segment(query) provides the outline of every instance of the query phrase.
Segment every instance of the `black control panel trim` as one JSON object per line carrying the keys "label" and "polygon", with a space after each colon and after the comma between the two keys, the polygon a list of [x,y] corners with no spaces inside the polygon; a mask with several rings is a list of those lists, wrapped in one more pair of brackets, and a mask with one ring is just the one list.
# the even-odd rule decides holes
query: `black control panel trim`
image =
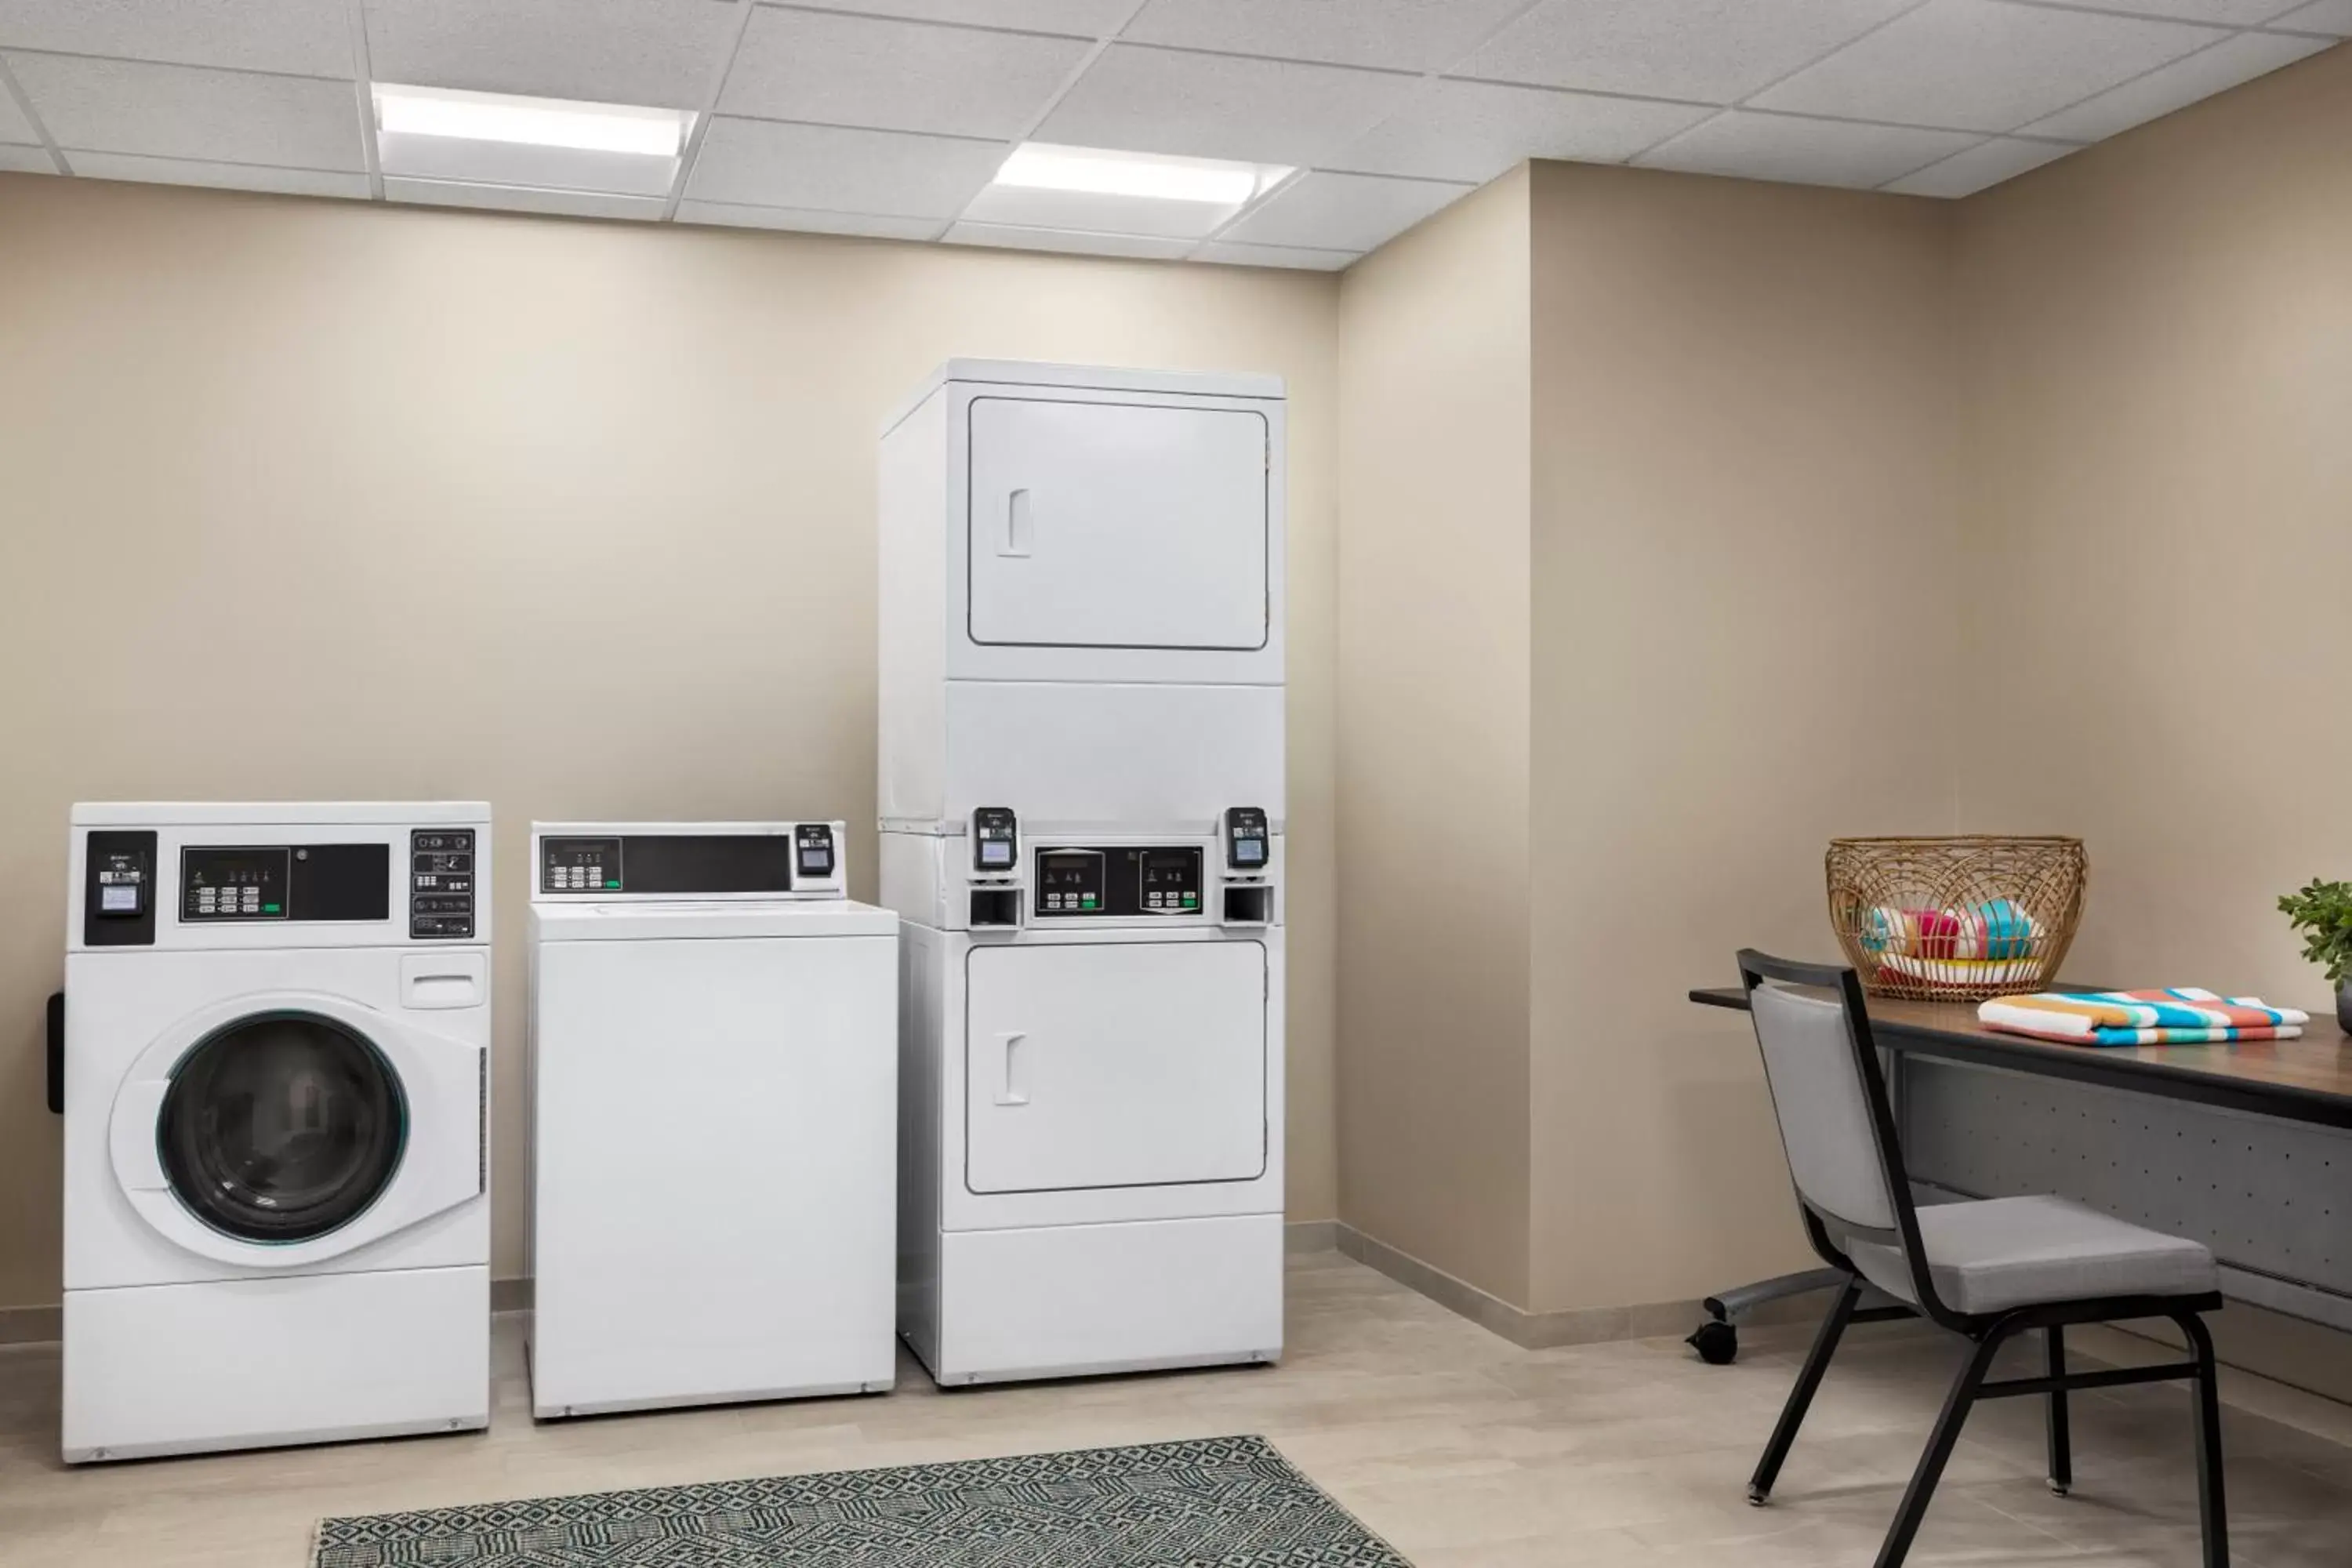
{"label": "black control panel trim", "polygon": [[156,927],[158,835],[152,830],[90,830],[85,841],[84,944],[90,947],[153,945]]}
{"label": "black control panel trim", "polygon": [[476,922],[477,835],[472,829],[416,829],[410,835],[410,936],[421,940],[472,940]]}
{"label": "black control panel trim", "polygon": [[1270,870],[1271,839],[1267,814],[1260,807],[1231,807],[1223,815],[1223,833],[1226,865],[1230,870],[1245,875],[1261,875]]}
{"label": "black control panel trim", "polygon": [[[790,893],[794,886],[794,855],[821,847],[829,878],[835,856],[830,826],[808,824],[793,834],[637,834],[616,836],[547,836],[539,841],[538,888],[542,894],[712,896]],[[809,825],[822,828],[822,839],[810,837]]]}
{"label": "black control panel trim", "polygon": [[1052,846],[1035,850],[1035,918],[1122,918],[1200,916],[1204,910],[1203,849],[1198,844],[1169,846]]}
{"label": "black control panel trim", "polygon": [[383,921],[391,918],[391,848],[384,843],[187,846],[182,848],[179,920],[185,924],[293,921],[301,922]]}

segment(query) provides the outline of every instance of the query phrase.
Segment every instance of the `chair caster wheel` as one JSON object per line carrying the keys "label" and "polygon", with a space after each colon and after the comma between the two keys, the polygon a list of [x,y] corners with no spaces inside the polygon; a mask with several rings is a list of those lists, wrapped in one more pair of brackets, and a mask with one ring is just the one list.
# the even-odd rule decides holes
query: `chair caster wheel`
{"label": "chair caster wheel", "polygon": [[1728,1365],[1736,1360],[1738,1349],[1738,1331],[1732,1324],[1721,1321],[1709,1321],[1702,1325],[1685,1342],[1696,1351],[1702,1361],[1710,1365]]}
{"label": "chair caster wheel", "polygon": [[2052,1479],[2048,1484],[2049,1489],[2053,1496],[2063,1498],[2069,1496],[2071,1489],[2071,1484]]}
{"label": "chair caster wheel", "polygon": [[1748,1491],[1748,1501],[1751,1507],[1761,1508],[1769,1505],[1769,1493],[1751,1484]]}

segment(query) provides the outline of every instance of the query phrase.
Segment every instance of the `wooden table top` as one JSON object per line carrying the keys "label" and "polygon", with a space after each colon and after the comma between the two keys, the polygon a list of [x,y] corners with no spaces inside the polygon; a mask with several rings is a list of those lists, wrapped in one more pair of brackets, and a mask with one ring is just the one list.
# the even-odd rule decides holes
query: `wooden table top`
{"label": "wooden table top", "polygon": [[[2332,1014],[2315,1015],[2301,1038],[2210,1044],[2105,1047],[2049,1041],[1992,1030],[1978,1021],[1975,1004],[1871,998],[1867,1005],[1874,1040],[1886,1048],[2044,1074],[2231,1107],[2267,1115],[2352,1129],[2352,1041],[2341,1033]],[[1688,995],[1696,1004],[1746,1011],[1747,998],[1740,986],[1694,989]]]}

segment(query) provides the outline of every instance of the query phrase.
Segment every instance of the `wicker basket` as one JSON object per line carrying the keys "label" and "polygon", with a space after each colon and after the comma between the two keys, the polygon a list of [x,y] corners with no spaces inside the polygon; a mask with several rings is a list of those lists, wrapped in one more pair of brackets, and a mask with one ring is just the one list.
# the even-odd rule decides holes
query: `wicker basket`
{"label": "wicker basket", "polygon": [[1825,859],[1831,921],[1845,955],[1873,995],[1969,1002],[2043,989],[2054,979],[2078,927],[2085,889],[2088,864],[2080,838],[1966,836],[1832,839]]}

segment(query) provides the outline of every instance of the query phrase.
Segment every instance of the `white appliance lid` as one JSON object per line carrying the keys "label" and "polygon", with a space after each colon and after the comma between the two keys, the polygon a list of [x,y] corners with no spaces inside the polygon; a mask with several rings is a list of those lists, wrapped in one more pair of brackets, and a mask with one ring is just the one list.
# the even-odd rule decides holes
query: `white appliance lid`
{"label": "white appliance lid", "polygon": [[533,903],[530,911],[532,935],[538,942],[783,938],[896,935],[898,922],[895,912],[849,900],[798,900]]}

